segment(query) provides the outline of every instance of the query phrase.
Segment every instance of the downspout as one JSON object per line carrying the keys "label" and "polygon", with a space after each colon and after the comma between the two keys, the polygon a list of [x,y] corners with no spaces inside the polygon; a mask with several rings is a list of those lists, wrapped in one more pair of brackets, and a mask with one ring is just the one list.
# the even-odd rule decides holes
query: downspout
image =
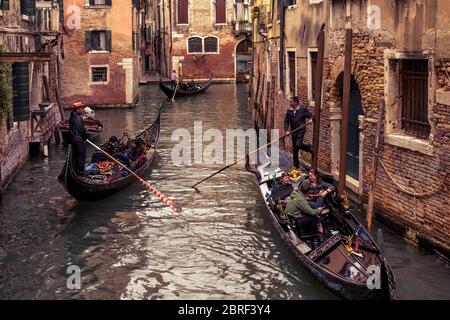
{"label": "downspout", "polygon": [[280,10],[280,43],[279,64],[280,86],[280,88],[283,92],[285,89],[285,77],[284,73],[285,73],[284,59],[285,53],[284,55],[285,47],[285,6],[286,0],[279,0],[280,2],[279,8]]}

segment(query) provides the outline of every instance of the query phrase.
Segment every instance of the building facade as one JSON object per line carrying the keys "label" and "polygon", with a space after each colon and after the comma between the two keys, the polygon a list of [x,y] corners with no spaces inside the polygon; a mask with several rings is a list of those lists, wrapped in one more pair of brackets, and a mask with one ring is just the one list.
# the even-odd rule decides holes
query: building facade
{"label": "building facade", "polygon": [[[448,250],[450,246],[450,196],[448,191],[450,171],[450,77],[450,26],[448,22],[449,8],[446,0],[406,1],[374,0],[370,1],[334,0],[284,1],[255,1],[254,30],[255,51],[252,95],[254,106],[264,125],[282,129],[282,119],[287,109],[286,102],[290,96],[296,95],[313,113],[317,90],[315,84],[317,69],[317,38],[320,30],[325,30],[325,40],[319,154],[319,169],[338,180],[342,123],[343,78],[346,36],[351,29],[352,49],[348,148],[347,153],[346,186],[360,201],[367,202],[377,121],[381,102],[385,105],[386,111],[383,120],[382,148],[380,153],[375,194],[375,205],[379,218],[394,226],[412,240],[424,244],[430,244]],[[270,21],[266,12],[277,6],[280,10],[280,35],[273,34],[274,23]],[[307,131],[307,141],[312,142],[312,128]],[[304,164],[310,162],[309,155],[303,155]],[[285,40],[275,48],[270,43]],[[284,54],[273,54],[272,49],[279,50]]]}
{"label": "building facade", "polygon": [[220,81],[234,81],[239,80],[248,81],[251,67],[251,56],[252,44],[251,40],[250,9],[251,2],[246,0],[235,1],[227,0],[172,0],[161,0],[156,5],[156,35],[158,39],[156,43],[157,60],[162,64],[158,70],[166,77],[173,69],[184,79],[192,79],[203,80],[211,78]]}
{"label": "building facade", "polygon": [[60,24],[62,20],[61,1],[0,0],[0,133],[0,190],[4,189],[14,176],[17,171],[28,158],[31,143],[37,143],[46,148],[46,144],[52,138],[57,122],[62,118],[56,103],[56,98],[58,90],[57,61],[60,57]]}
{"label": "building facade", "polygon": [[76,101],[82,101],[90,105],[107,106],[127,106],[134,105],[138,98],[138,85],[139,79],[145,67],[145,49],[142,36],[145,29],[145,1],[79,0],[64,1],[65,11],[64,61],[62,65],[62,84],[63,102],[69,105]]}

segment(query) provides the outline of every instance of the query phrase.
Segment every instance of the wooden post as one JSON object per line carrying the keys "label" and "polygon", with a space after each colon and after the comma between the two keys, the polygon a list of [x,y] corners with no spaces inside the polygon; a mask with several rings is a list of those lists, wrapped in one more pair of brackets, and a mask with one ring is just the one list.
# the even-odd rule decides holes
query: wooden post
{"label": "wooden post", "polygon": [[46,100],[50,102],[51,100],[50,90],[48,78],[46,75],[41,76],[43,77],[43,82],[46,95]]}
{"label": "wooden post", "polygon": [[372,157],[370,176],[369,191],[367,213],[367,223],[368,231],[370,232],[372,224],[373,216],[373,212],[375,192],[376,183],[377,167],[381,145],[380,141],[381,133],[384,123],[384,118],[385,106],[384,101],[379,103],[379,110],[378,119],[375,137],[375,143],[373,152]]}
{"label": "wooden post", "polygon": [[320,123],[320,119],[322,100],[323,69],[324,61],[324,51],[325,43],[324,45],[325,37],[325,31],[319,31],[318,42],[318,57],[316,73],[316,81],[315,86],[316,90],[315,105],[315,119],[314,128],[313,141],[314,155],[312,161],[312,168],[316,170],[318,166],[319,146]]}
{"label": "wooden post", "polygon": [[345,55],[344,69],[343,92],[342,112],[341,133],[340,155],[339,170],[339,176],[338,195],[341,196],[345,190],[346,181],[347,161],[348,137],[348,128],[349,116],[350,104],[351,82],[352,46],[352,37],[353,39],[352,29],[347,29],[346,32]]}

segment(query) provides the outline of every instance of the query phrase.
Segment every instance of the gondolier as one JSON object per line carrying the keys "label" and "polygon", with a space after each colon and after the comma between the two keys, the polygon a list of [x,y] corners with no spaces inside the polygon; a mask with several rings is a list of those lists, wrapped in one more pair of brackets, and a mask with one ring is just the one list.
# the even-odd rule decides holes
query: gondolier
{"label": "gondolier", "polygon": [[[290,99],[290,107],[286,114],[284,122],[284,130],[288,133],[296,129],[305,124],[307,120],[312,121],[313,116],[306,107],[300,105],[298,96],[295,96]],[[299,168],[300,164],[299,159],[299,151],[302,150],[309,152],[313,156],[313,146],[309,144],[304,144],[303,142],[306,131],[306,127],[292,134],[293,156],[294,167]]]}
{"label": "gondolier", "polygon": [[84,110],[84,105],[81,101],[73,104],[73,109],[70,116],[69,123],[69,129],[70,143],[72,147],[72,161],[74,164],[74,168],[82,175],[85,170],[86,148],[85,143],[87,138],[87,134],[81,114],[83,114]]}

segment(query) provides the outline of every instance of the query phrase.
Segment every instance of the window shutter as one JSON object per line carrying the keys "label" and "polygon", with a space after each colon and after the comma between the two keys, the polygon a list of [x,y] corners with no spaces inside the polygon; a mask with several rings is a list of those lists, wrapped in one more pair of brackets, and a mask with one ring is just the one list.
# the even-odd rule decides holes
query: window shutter
{"label": "window shutter", "polygon": [[88,52],[92,50],[92,32],[90,31],[86,31],[85,34],[85,46],[86,52]]}
{"label": "window shutter", "polygon": [[89,0],[89,5],[91,6],[95,6],[95,0]]}
{"label": "window shutter", "polygon": [[21,0],[20,5],[21,3],[21,14],[27,15],[30,16],[35,16],[36,14],[36,0]]}
{"label": "window shutter", "polygon": [[27,62],[22,62],[18,63],[14,63],[13,66],[13,115],[15,121],[27,121],[30,119],[29,108],[29,67]]}
{"label": "window shutter", "polygon": [[178,0],[178,23],[181,24],[187,24],[189,23],[188,14],[188,0]]}
{"label": "window shutter", "polygon": [[62,24],[64,24],[64,4],[63,0],[58,0],[59,10],[59,22]]}
{"label": "window shutter", "polygon": [[1,0],[1,4],[0,9],[3,10],[9,10],[9,0]]}
{"label": "window shutter", "polygon": [[106,0],[105,3],[105,5],[111,6],[112,4],[112,0]]}
{"label": "window shutter", "polygon": [[226,0],[216,0],[216,23],[226,23]]}
{"label": "window shutter", "polygon": [[112,34],[110,30],[106,30],[108,31],[105,31],[106,35],[106,50],[110,52],[112,51]]}

